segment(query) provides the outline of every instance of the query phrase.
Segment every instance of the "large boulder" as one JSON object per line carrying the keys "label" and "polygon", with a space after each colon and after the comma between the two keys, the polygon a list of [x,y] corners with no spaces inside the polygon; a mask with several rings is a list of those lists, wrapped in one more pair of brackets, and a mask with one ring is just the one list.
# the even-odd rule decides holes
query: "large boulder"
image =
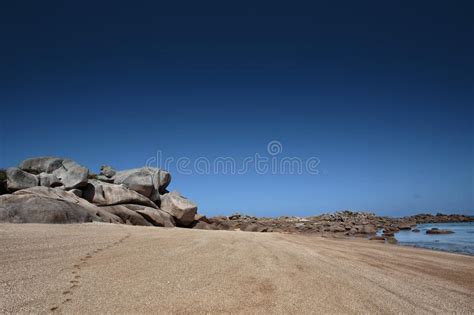
{"label": "large boulder", "polygon": [[47,156],[45,157],[36,157],[27,159],[21,162],[18,167],[23,170],[27,172],[35,174],[39,174],[43,172],[50,173],[59,167],[60,164],[63,159],[56,157]]}
{"label": "large boulder", "polygon": [[195,216],[197,212],[197,205],[191,201],[184,197],[177,191],[174,191],[169,193],[165,194],[161,197],[161,203],[160,208],[165,211],[171,214],[175,219],[178,226],[189,227],[193,222]]}
{"label": "large boulder", "polygon": [[55,157],[36,157],[25,160],[20,163],[19,168],[29,173],[36,174],[45,173],[52,174],[63,184],[65,189],[71,189],[86,186],[88,177],[89,170],[72,160]]}
{"label": "large boulder", "polygon": [[130,189],[139,193],[155,202],[159,200],[161,194],[166,192],[166,188],[171,181],[171,177],[170,173],[157,168],[147,167],[141,167],[143,168],[138,168],[121,171],[118,171],[113,178],[115,184],[122,184]]}
{"label": "large boulder", "polygon": [[7,184],[7,189],[11,192],[32,187],[39,185],[39,181],[37,176],[26,172],[18,168],[10,168],[6,170]]}
{"label": "large boulder", "polygon": [[90,179],[89,182],[83,190],[82,197],[88,201],[101,206],[121,204],[138,204],[154,208],[158,208],[156,204],[144,196],[122,185],[106,183],[98,180]]}
{"label": "large boulder", "polygon": [[0,196],[0,222],[21,223],[79,223],[97,221],[101,222],[122,223],[122,220],[118,217],[102,210],[98,207],[80,198],[69,192],[56,188],[51,188],[38,186],[21,190],[11,194]]}
{"label": "large boulder", "polygon": [[51,173],[56,176],[59,180],[65,187],[65,189],[71,189],[85,186],[87,183],[89,170],[72,160],[65,159],[60,162],[60,166]]}
{"label": "large boulder", "polygon": [[126,204],[124,206],[131,210],[135,211],[141,215],[149,222],[156,226],[167,227],[175,227],[176,225],[175,221],[172,215],[162,210],[134,204]]}
{"label": "large boulder", "polygon": [[124,223],[129,225],[152,226],[153,224],[149,222],[141,215],[135,211],[131,210],[124,205],[113,205],[109,206],[102,206],[100,207],[102,210],[114,215],[120,217],[123,222]]}

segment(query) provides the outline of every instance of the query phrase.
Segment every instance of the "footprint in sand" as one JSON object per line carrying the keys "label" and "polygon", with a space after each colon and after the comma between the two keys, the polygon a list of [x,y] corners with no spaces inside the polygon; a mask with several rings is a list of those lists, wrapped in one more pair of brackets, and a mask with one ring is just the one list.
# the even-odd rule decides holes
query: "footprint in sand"
{"label": "footprint in sand", "polygon": [[[73,276],[73,280],[68,281],[71,285],[68,290],[63,291],[62,294],[68,296],[73,295],[73,291],[80,286],[80,279],[81,277],[79,273],[81,270],[81,266],[86,265],[89,259],[93,258],[93,255],[103,251],[109,249],[122,243],[131,236],[128,233],[127,235],[115,242],[106,246],[103,248],[98,248],[91,252],[93,253],[88,253],[83,257],[79,258],[80,262],[73,264],[73,270],[70,272]],[[63,300],[61,304],[65,304],[72,301],[72,297],[68,297]],[[58,310],[59,306],[56,305],[52,307],[51,306],[50,311],[54,312]]]}

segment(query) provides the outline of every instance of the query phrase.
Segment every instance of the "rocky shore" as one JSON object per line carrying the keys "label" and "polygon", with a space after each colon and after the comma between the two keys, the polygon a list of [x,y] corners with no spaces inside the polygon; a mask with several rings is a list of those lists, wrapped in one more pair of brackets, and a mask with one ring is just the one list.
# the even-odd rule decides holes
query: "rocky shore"
{"label": "rocky shore", "polygon": [[374,213],[364,212],[342,211],[330,214],[323,214],[318,216],[298,217],[257,218],[252,216],[237,214],[229,216],[220,216],[207,219],[206,223],[199,222],[195,227],[206,229],[239,230],[257,232],[282,232],[295,233],[327,235],[343,237],[367,237],[374,236],[381,229],[383,233],[381,237],[372,237],[373,240],[384,240],[393,241],[394,234],[401,230],[413,230],[413,232],[420,232],[414,227],[418,224],[431,223],[474,222],[474,217],[462,215],[447,215],[438,213],[437,215],[426,214],[397,218],[376,216]]}
{"label": "rocky shore", "polygon": [[[157,168],[145,167],[119,171],[108,165],[102,166],[99,174],[92,173],[85,167],[72,160],[55,157],[35,157],[23,161],[16,167],[0,170],[0,222],[17,223],[68,223],[103,222],[133,225],[168,227],[178,227],[211,230],[237,230],[253,232],[274,232],[328,235],[338,237],[369,237],[374,240],[384,240],[393,241],[394,234],[400,230],[409,230],[422,223],[473,222],[474,218],[462,215],[424,214],[399,218],[382,217],[370,212],[358,212],[346,211],[307,217],[292,217],[260,218],[236,213],[230,216],[207,217],[198,213],[196,204],[183,196],[177,191],[168,192],[167,188],[171,181],[171,173]],[[374,236],[378,230],[383,230],[382,236]]]}

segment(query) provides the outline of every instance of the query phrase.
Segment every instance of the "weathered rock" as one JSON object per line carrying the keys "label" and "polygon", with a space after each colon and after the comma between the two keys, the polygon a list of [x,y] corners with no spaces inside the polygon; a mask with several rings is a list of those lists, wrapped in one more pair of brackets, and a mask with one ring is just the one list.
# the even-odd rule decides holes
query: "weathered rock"
{"label": "weathered rock", "polygon": [[233,222],[229,220],[227,216],[215,216],[217,217],[208,218],[209,224],[210,224],[216,227],[220,230],[229,230],[233,229]]}
{"label": "weathered rock", "polygon": [[210,230],[219,230],[219,229],[216,225],[210,224],[206,222],[202,221],[198,221],[194,226],[193,228],[195,229]]}
{"label": "weathered rock", "polygon": [[40,186],[51,187],[58,187],[63,185],[59,179],[53,174],[50,174],[43,172],[38,175],[39,180],[39,184]]}
{"label": "weathered rock", "polygon": [[367,224],[360,226],[356,226],[357,232],[360,234],[375,234],[377,230],[375,226],[371,224]]}
{"label": "weathered rock", "polygon": [[193,223],[197,210],[197,205],[181,195],[178,191],[174,191],[161,196],[161,204],[160,208],[165,211],[171,214],[175,219],[178,226],[189,227]]}
{"label": "weathered rock", "polygon": [[164,193],[171,180],[171,175],[167,172],[157,168],[143,167],[144,168],[139,168],[121,171],[117,172],[114,177],[114,183],[118,184],[122,184],[132,190],[133,190],[154,201],[158,201],[160,197],[160,193]]}
{"label": "weathered rock", "polygon": [[39,174],[43,172],[48,173],[52,172],[59,167],[63,159],[56,157],[46,156],[48,157],[36,157],[27,159],[21,162],[18,167],[23,170],[27,172],[35,174]]}
{"label": "weathered rock", "polygon": [[354,228],[351,228],[350,230],[346,232],[346,235],[350,236],[354,236],[357,232],[358,231]]}
{"label": "weathered rock", "polygon": [[27,172],[35,174],[46,173],[55,175],[58,180],[64,185],[65,189],[71,189],[84,186],[87,182],[89,170],[72,160],[55,157],[36,157],[25,160],[20,163],[19,168]]}
{"label": "weathered rock", "polygon": [[224,216],[216,216],[208,219],[212,222],[210,223],[218,223],[223,221],[227,221],[229,220],[228,217]]}
{"label": "weathered rock", "polygon": [[237,220],[241,218],[241,214],[239,213],[235,213],[233,214],[228,217],[230,221],[231,220]]}
{"label": "weathered rock", "polygon": [[141,215],[149,222],[156,226],[167,227],[175,227],[176,224],[172,216],[168,213],[158,208],[158,209],[153,208],[140,205],[132,204],[125,204],[124,206],[131,210],[135,211]]}
{"label": "weathered rock", "polygon": [[148,222],[144,217],[135,211],[131,210],[125,206],[123,205],[113,205],[109,206],[102,206],[100,207],[102,210],[114,215],[120,217],[123,222],[123,223],[131,225],[150,226],[152,226],[152,223]]}
{"label": "weathered rock", "polygon": [[10,168],[6,170],[7,180],[7,187],[8,191],[13,192],[19,190],[37,186],[39,185],[39,181],[37,176],[26,172],[18,168]]}
{"label": "weathered rock", "polygon": [[114,184],[121,184],[130,189],[137,192],[146,197],[149,198],[152,194],[154,190],[153,179],[152,175],[149,170],[145,168],[136,169],[118,172],[114,180]]}
{"label": "weathered rock", "polygon": [[137,212],[154,225],[156,226],[165,227],[175,227],[176,225],[174,220],[172,216],[169,214],[165,212],[158,209],[148,207],[144,209],[135,211]]}
{"label": "weathered rock", "polygon": [[79,223],[95,221],[117,223],[123,223],[120,218],[103,211],[96,206],[80,198],[69,192],[54,188],[38,186],[21,190],[11,194],[0,196],[0,222],[21,223]]}
{"label": "weathered rock", "polygon": [[385,225],[384,230],[385,233],[390,232],[395,233],[399,231],[399,228],[396,226],[386,226]]}
{"label": "weathered rock", "polygon": [[51,173],[56,176],[59,180],[65,187],[67,189],[71,189],[86,186],[88,179],[88,173],[89,173],[88,169],[80,165],[74,161],[69,159],[65,159],[60,162],[58,167]]}
{"label": "weathered rock", "polygon": [[416,232],[416,233],[420,232],[420,230],[416,228],[412,230],[412,232]]}
{"label": "weathered rock", "polygon": [[432,229],[426,231],[426,234],[434,234],[438,235],[443,234],[453,234],[454,232],[450,230],[440,229],[436,228],[432,228]]}
{"label": "weathered rock", "polygon": [[194,218],[194,221],[200,221],[208,223],[211,223],[209,219],[204,215],[197,213],[196,214]]}
{"label": "weathered rock", "polygon": [[140,194],[121,185],[111,184],[91,179],[83,190],[83,198],[93,203],[101,206],[121,204],[138,204],[154,208],[159,208],[152,201]]}
{"label": "weathered rock", "polygon": [[250,224],[246,224],[240,227],[240,228],[242,231],[251,232],[269,232],[270,230],[268,227],[257,224],[251,223]]}
{"label": "weathered rock", "polygon": [[344,226],[338,225],[333,225],[331,226],[330,226],[328,230],[331,232],[336,233],[346,232],[346,228]]}
{"label": "weathered rock", "polygon": [[100,174],[108,178],[111,178],[115,176],[117,171],[110,166],[106,165],[102,165],[100,170]]}

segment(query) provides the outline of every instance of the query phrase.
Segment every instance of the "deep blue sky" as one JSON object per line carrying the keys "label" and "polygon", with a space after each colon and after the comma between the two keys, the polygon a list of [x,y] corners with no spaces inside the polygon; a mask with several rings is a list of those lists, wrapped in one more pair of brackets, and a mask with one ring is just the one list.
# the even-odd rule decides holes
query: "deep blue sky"
{"label": "deep blue sky", "polygon": [[474,214],[473,125],[473,70],[473,1],[248,1],[188,1],[115,1],[111,2],[63,1],[11,1],[0,4],[1,41],[0,96],[1,112],[0,167],[14,166],[27,157],[45,155],[70,157],[98,172],[100,164],[109,164],[119,169],[141,166],[160,149],[167,158],[232,156],[238,161],[258,153],[265,155],[267,142],[278,139],[283,145],[283,156],[320,158],[319,175],[259,175],[252,171],[242,175],[186,175],[175,172],[170,188],[179,190],[199,204],[200,211],[208,215],[227,214],[236,211],[258,215],[307,215],[342,209],[369,210],[382,214],[395,215],[442,211]]}

